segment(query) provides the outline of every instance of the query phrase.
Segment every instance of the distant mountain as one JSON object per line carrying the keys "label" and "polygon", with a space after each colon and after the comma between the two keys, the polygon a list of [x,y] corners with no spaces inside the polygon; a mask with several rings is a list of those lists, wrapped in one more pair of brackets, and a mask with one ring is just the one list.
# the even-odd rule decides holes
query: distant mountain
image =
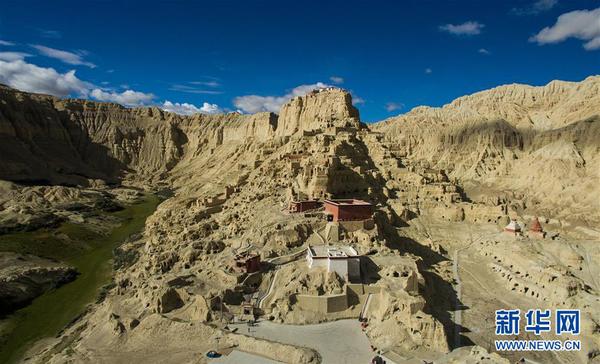
{"label": "distant mountain", "polygon": [[581,82],[553,81],[542,87],[515,84],[498,87],[459,98],[440,108],[418,107],[405,114],[371,125],[372,129],[383,133],[388,142],[397,143],[405,148],[407,159],[424,163],[432,167],[445,169],[464,184],[467,194],[476,199],[478,195],[509,194],[522,198],[528,205],[547,211],[550,216],[586,221],[600,221],[598,199],[590,197],[600,195],[600,115],[600,76],[592,76]]}

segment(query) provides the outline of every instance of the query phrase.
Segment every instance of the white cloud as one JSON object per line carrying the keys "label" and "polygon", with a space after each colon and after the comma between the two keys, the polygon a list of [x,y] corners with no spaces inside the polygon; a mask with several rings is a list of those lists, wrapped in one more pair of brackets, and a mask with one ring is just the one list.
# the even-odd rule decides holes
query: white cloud
{"label": "white cloud", "polygon": [[185,103],[174,103],[170,101],[166,100],[161,106],[162,109],[166,111],[176,113],[182,115],[192,115],[197,113],[210,114],[222,113],[224,111],[216,104],[212,104],[205,102],[203,103],[202,107],[199,108],[193,104]]}
{"label": "white cloud", "polygon": [[600,49],[600,8],[592,10],[579,10],[573,11],[560,15],[554,25],[550,27],[546,27],[537,34],[529,39],[532,42],[536,42],[541,45],[561,42],[569,38],[574,38],[586,41],[583,46],[587,50],[593,50]]}
{"label": "white cloud", "polygon": [[584,44],[584,48],[587,50],[593,50],[600,49],[600,37],[596,37]]}
{"label": "white cloud", "polygon": [[0,60],[10,62],[18,60],[22,60],[27,57],[31,56],[30,54],[19,52],[0,52]]}
{"label": "white cloud", "polygon": [[344,79],[344,78],[337,76],[332,76],[329,78],[332,83],[337,84],[343,84],[345,80]]}
{"label": "white cloud", "polygon": [[188,84],[205,86],[212,87],[219,87],[220,85],[221,84],[217,81],[215,80],[212,80],[208,81],[192,81]]}
{"label": "white cloud", "polygon": [[297,86],[289,92],[281,96],[269,96],[249,95],[237,97],[233,100],[235,107],[247,113],[254,113],[266,111],[273,112],[278,112],[282,105],[292,98],[297,96],[301,96],[305,95],[311,91],[317,89],[325,88],[330,86],[321,82]]}
{"label": "white cloud", "polygon": [[82,80],[77,77],[74,69],[65,73],[59,73],[55,69],[42,67],[25,62],[22,58],[16,58],[14,61],[8,61],[0,60],[0,82],[17,89],[28,92],[48,94],[60,97],[65,97],[71,95],[85,98],[90,96],[101,101],[114,101],[129,106],[138,105],[144,103],[149,102],[153,99],[153,95],[130,90],[121,93],[107,92],[95,87],[93,84]]}
{"label": "white cloud", "polygon": [[199,108],[192,104],[186,103],[174,103],[166,99],[161,106],[162,109],[166,111],[171,112],[182,115],[190,115],[195,114],[200,112]]}
{"label": "white cloud", "polygon": [[425,74],[431,74],[433,72],[431,68],[427,68],[424,70]]}
{"label": "white cloud", "polygon": [[205,102],[204,102],[202,108],[201,106],[200,110],[202,113],[211,114],[221,113],[223,112],[217,104],[212,104]]}
{"label": "white cloud", "polygon": [[401,109],[404,108],[404,104],[402,103],[392,102],[388,102],[387,104],[386,102],[385,109],[389,112],[396,111]]}
{"label": "white cloud", "polygon": [[60,73],[52,68],[43,68],[17,59],[17,60],[9,62],[0,60],[0,82],[14,88],[27,92],[42,93],[63,97],[72,94],[85,97],[92,85],[77,78],[74,69],[65,73]]}
{"label": "white cloud", "polygon": [[[77,77],[74,70],[59,74],[55,69],[42,67],[28,63],[22,59],[28,55],[5,55],[9,53],[19,53],[17,52],[0,52],[0,82],[16,89],[28,92],[48,94],[60,97],[73,96],[84,98],[92,98],[100,101],[115,102],[127,106],[138,106],[151,104],[155,97],[153,94],[136,91],[128,89],[122,92],[117,92],[100,88],[93,84],[82,80]],[[219,113],[223,111],[215,104],[205,103],[199,108],[194,105],[185,103],[174,103],[166,101],[160,106],[165,110],[187,115],[198,112],[203,113]],[[16,58],[10,61],[3,60],[3,58]],[[100,82],[104,85],[109,82]]]}
{"label": "white cloud", "polygon": [[536,15],[542,12],[548,11],[555,7],[559,0],[539,0],[534,2],[534,3],[527,7],[521,8],[513,8],[512,11],[518,15]]}
{"label": "white cloud", "polygon": [[558,0],[538,0],[533,4],[533,8],[536,10],[541,11],[546,11],[552,9],[558,2]]}
{"label": "white cloud", "polygon": [[90,96],[100,101],[113,102],[123,105],[128,106],[138,106],[146,104],[150,102],[154,99],[154,95],[150,93],[145,93],[137,91],[129,90],[124,91],[120,93],[119,92],[105,91],[97,88],[90,91]]}
{"label": "white cloud", "polygon": [[490,51],[485,48],[480,48],[478,51],[478,53],[486,55],[490,55],[491,53]]}
{"label": "white cloud", "polygon": [[52,38],[57,39],[62,37],[62,33],[61,32],[56,30],[38,29],[39,32],[42,37],[48,38]]}
{"label": "white cloud", "polygon": [[14,44],[13,42],[2,40],[0,40],[0,45],[5,46],[13,46]]}
{"label": "white cloud", "polygon": [[365,100],[362,98],[358,96],[353,96],[352,99],[352,104],[356,106],[356,105],[365,104]]}
{"label": "white cloud", "polygon": [[[173,91],[189,93],[198,94],[222,94],[224,91],[210,89],[210,90],[193,86],[182,84],[174,84],[170,86],[169,90]],[[201,85],[197,82],[189,82],[190,84],[197,85]],[[217,87],[215,86],[208,86],[211,87]],[[209,85],[204,85],[207,86]]]}
{"label": "white cloud", "polygon": [[90,62],[84,61],[82,57],[88,54],[84,51],[78,51],[75,53],[67,51],[51,48],[45,46],[39,45],[32,45],[32,47],[36,49],[41,54],[48,57],[57,59],[65,63],[73,65],[83,65],[95,69],[96,65]]}
{"label": "white cloud", "polygon": [[457,35],[475,35],[480,34],[482,29],[485,25],[476,21],[468,21],[461,24],[447,24],[439,26],[439,29],[446,32]]}

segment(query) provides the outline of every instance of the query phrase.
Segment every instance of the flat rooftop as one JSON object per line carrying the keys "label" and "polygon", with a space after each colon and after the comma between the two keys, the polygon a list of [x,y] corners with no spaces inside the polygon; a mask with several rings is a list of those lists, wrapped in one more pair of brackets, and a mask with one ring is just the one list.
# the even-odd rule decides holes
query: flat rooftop
{"label": "flat rooftop", "polygon": [[362,200],[356,199],[328,199],[324,201],[324,203],[334,205],[340,206],[345,205],[345,206],[354,205],[371,206],[372,204],[368,202]]}
{"label": "flat rooftop", "polygon": [[316,246],[309,246],[309,251],[312,257],[316,257],[339,258],[350,257],[354,257],[358,255],[355,249],[349,246],[337,246],[320,245]]}

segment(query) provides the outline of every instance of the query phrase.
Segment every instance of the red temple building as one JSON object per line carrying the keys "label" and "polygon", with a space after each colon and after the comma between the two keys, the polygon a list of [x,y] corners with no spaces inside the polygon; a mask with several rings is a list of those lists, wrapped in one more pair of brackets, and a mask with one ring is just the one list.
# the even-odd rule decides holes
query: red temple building
{"label": "red temple building", "polygon": [[332,221],[359,221],[369,219],[373,216],[373,205],[370,203],[365,201],[354,199],[338,199],[336,200],[325,200],[324,205],[326,214],[330,215]]}
{"label": "red temple building", "polygon": [[249,254],[240,254],[235,257],[235,268],[244,271],[247,273],[253,273],[259,271],[261,268],[261,260],[259,254]]}

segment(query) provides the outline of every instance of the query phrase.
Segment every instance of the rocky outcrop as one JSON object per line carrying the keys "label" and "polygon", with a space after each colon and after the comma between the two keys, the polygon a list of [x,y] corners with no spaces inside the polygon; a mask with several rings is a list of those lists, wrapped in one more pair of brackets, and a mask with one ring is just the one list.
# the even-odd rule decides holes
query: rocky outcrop
{"label": "rocky outcrop", "polygon": [[0,161],[0,178],[20,182],[83,185],[89,185],[89,179],[101,179],[111,183],[117,182],[127,171],[136,171],[140,173],[159,173],[168,169],[180,155],[179,147],[182,142],[182,136],[172,122],[163,119],[163,112],[157,109],[126,109],[117,104],[101,103],[79,100],[62,100],[50,96],[22,93],[6,87],[0,87],[0,148],[3,157]]}
{"label": "rocky outcrop", "polygon": [[366,314],[369,320],[369,326],[366,331],[372,343],[378,348],[384,351],[392,349],[400,349],[400,351],[409,351],[421,346],[436,352],[444,353],[449,351],[447,340],[443,327],[440,322],[428,314],[424,313],[425,301],[418,293],[418,282],[423,281],[423,277],[419,274],[415,263],[408,265],[397,264],[385,266],[378,273],[381,277],[377,284],[381,291],[374,295],[371,309]]}
{"label": "rocky outcrop", "polygon": [[553,81],[544,86],[538,87],[520,84],[505,85],[461,97],[446,105],[441,108],[427,107],[418,107],[405,114],[385,120],[377,128],[394,134],[402,132],[404,126],[401,122],[408,124],[436,125],[448,128],[453,128],[460,124],[467,122],[493,120],[504,120],[510,123],[513,127],[540,130],[556,129],[593,116],[598,114],[597,106],[600,101],[600,76],[592,76],[580,82]]}
{"label": "rocky outcrop", "polygon": [[75,279],[77,273],[73,268],[33,256],[25,256],[18,254],[2,252],[0,255],[0,317],[4,316],[19,308],[26,306],[36,297],[51,289],[71,281]]}
{"label": "rocky outcrop", "polygon": [[327,128],[338,127],[359,127],[359,115],[358,111],[352,104],[351,95],[345,91],[340,89],[331,88],[327,89],[318,89],[311,92],[304,96],[294,98],[287,103],[281,108],[276,135],[281,136],[292,135],[298,132],[317,130],[323,130]]}
{"label": "rocky outcrop", "polygon": [[0,85],[0,151],[4,157],[0,161],[0,179],[29,183],[40,183],[82,185],[91,185],[91,180],[98,179],[111,183],[119,182],[125,175],[154,180],[158,180],[184,157],[185,153],[209,148],[229,142],[237,142],[252,138],[263,141],[273,136],[277,123],[276,115],[268,113],[245,115],[234,113],[222,115],[199,115],[184,117],[153,108],[127,109],[117,104],[68,99],[63,100],[50,96],[25,93]]}
{"label": "rocky outcrop", "polygon": [[[579,83],[573,82],[554,81],[545,86],[507,85],[460,98],[441,108],[418,107],[405,114],[373,125],[373,129],[382,133],[384,142],[411,163],[445,170],[450,178],[460,181],[468,195],[475,198],[482,193],[479,186],[486,185],[485,195],[509,193],[524,197],[525,206],[535,206],[539,213],[580,222],[587,220],[600,221],[597,205],[589,196],[598,192],[597,182],[600,168],[598,136],[600,132],[599,103],[600,77],[594,76]],[[561,208],[574,203],[579,207],[574,210]]]}
{"label": "rocky outcrop", "polygon": [[173,288],[167,288],[160,296],[157,302],[157,312],[162,313],[167,313],[172,311],[183,306],[183,302],[177,291]]}

